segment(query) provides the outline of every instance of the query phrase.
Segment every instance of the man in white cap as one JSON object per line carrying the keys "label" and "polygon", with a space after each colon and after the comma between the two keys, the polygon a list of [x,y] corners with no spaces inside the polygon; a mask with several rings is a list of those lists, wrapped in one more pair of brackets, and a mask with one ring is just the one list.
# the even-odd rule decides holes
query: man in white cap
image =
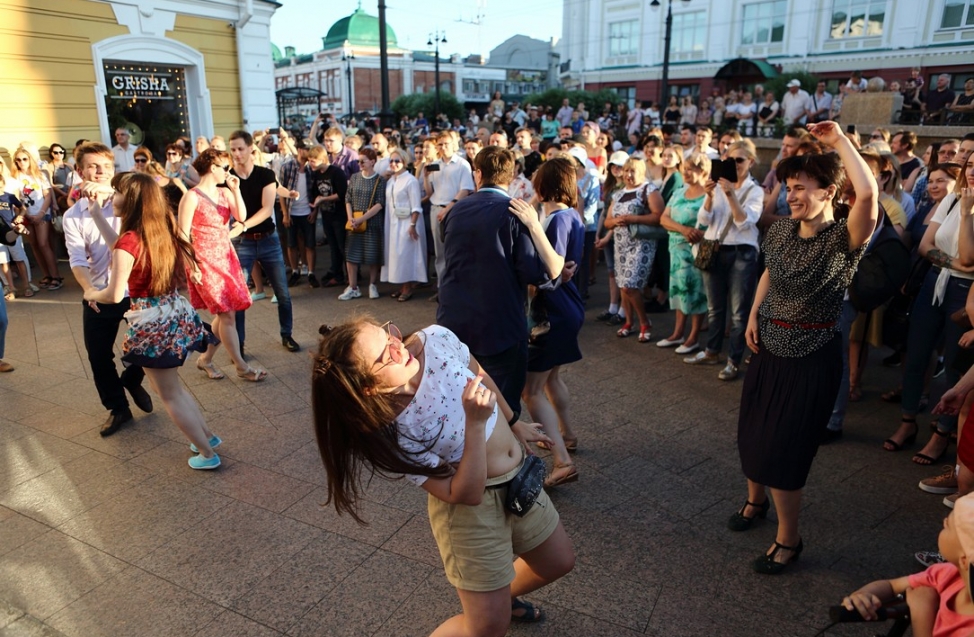
{"label": "man in white cap", "polygon": [[789,126],[796,125],[803,125],[806,121],[806,113],[812,106],[809,94],[801,88],[801,82],[797,79],[792,79],[787,84],[788,90],[781,101],[782,113],[785,125]]}
{"label": "man in white cap", "polygon": [[946,519],[938,538],[938,548],[945,562],[932,565],[923,572],[891,580],[878,580],[867,585],[843,599],[843,605],[849,610],[857,610],[866,620],[876,620],[876,610],[896,595],[906,593],[906,599],[909,604],[913,636],[957,637],[974,635],[974,603],[971,590],[974,553],[974,493],[958,498],[951,514]]}

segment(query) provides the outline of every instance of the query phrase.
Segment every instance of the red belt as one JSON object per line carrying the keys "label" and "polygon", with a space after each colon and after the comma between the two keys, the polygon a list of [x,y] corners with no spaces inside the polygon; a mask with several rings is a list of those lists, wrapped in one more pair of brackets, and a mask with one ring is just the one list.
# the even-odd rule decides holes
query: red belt
{"label": "red belt", "polygon": [[272,232],[261,232],[257,233],[243,233],[243,238],[250,240],[260,240],[267,237],[271,236]]}
{"label": "red belt", "polygon": [[775,319],[769,319],[770,322],[781,327],[792,329],[803,329],[807,330],[816,329],[826,329],[831,328],[837,325],[836,321],[825,323],[789,323]]}

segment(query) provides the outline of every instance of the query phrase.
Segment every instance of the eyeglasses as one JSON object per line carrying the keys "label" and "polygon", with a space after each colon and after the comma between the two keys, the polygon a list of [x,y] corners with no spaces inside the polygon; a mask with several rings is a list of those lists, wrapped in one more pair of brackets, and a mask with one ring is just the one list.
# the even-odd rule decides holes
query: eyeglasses
{"label": "eyeglasses", "polygon": [[65,153],[65,151],[61,150],[52,150],[51,153],[51,155],[64,155]]}
{"label": "eyeglasses", "polygon": [[172,157],[179,156],[179,153],[169,151],[171,152],[167,152],[166,155]]}
{"label": "eyeglasses", "polygon": [[394,158],[392,159],[390,159],[389,162],[391,164],[401,164],[404,162],[400,159]]}
{"label": "eyeglasses", "polygon": [[373,374],[376,374],[386,367],[393,364],[398,364],[403,361],[402,342],[402,336],[400,331],[392,322],[388,322],[380,327],[387,333],[387,345],[379,359],[374,363],[380,365],[377,369],[373,369]]}
{"label": "eyeglasses", "polygon": [[135,158],[135,163],[147,163],[148,160],[145,158],[140,158],[142,157],[138,158]]}
{"label": "eyeglasses", "polygon": [[739,165],[744,164],[749,161],[749,159],[744,157],[733,157],[732,159]]}

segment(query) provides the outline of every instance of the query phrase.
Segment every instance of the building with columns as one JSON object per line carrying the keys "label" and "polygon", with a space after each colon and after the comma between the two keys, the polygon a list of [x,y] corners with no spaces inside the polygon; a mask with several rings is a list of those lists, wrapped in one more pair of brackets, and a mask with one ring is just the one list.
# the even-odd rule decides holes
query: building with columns
{"label": "building with columns", "polygon": [[132,141],[148,146],[158,159],[166,145],[180,136],[225,135],[238,128],[257,129],[277,123],[269,32],[270,19],[279,4],[266,0],[152,0],[0,0],[0,17],[8,59],[0,81],[5,91],[0,106],[0,153],[12,151],[23,140],[45,147],[56,141],[70,149],[80,137],[114,144],[114,129],[123,125],[132,131]]}
{"label": "building with columns", "polygon": [[612,87],[630,102],[660,99],[667,5],[671,5],[673,14],[669,76],[670,94],[685,95],[710,94],[714,86],[726,90],[756,83],[776,73],[806,71],[836,84],[849,78],[850,71],[861,70],[865,78],[879,76],[888,81],[908,78],[912,67],[920,67],[928,86],[936,73],[952,73],[955,90],[962,87],[967,76],[974,74],[974,0],[765,0],[661,0],[655,8],[649,0],[564,0],[563,31],[560,45],[562,82],[567,86],[595,90]]}

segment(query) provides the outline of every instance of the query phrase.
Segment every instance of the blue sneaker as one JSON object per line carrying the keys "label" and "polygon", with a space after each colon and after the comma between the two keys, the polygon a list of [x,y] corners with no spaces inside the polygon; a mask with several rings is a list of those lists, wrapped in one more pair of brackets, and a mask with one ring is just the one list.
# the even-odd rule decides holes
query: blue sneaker
{"label": "blue sneaker", "polygon": [[212,470],[218,468],[221,464],[220,458],[216,453],[210,458],[205,458],[201,455],[196,455],[190,458],[188,461],[189,466],[193,469],[200,470]]}
{"label": "blue sneaker", "polygon": [[[212,449],[216,448],[222,443],[222,439],[218,435],[214,435],[209,439],[209,443]],[[191,443],[189,446],[190,450],[195,454],[199,454],[199,450],[195,444]]]}

